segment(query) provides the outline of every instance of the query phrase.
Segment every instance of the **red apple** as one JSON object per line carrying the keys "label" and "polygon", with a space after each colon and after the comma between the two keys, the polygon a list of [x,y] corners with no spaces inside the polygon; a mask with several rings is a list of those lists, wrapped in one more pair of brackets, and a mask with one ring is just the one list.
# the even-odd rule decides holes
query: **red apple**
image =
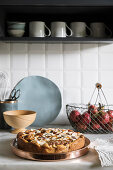
{"label": "red apple", "polygon": [[100,125],[94,121],[92,123],[92,128],[93,130],[97,130],[100,129]]}
{"label": "red apple", "polygon": [[92,114],[97,114],[98,112],[98,110],[96,106],[94,105],[90,105],[88,109],[88,111]]}
{"label": "red apple", "polygon": [[99,114],[98,119],[100,124],[105,124],[109,123],[110,119],[109,114],[107,112],[103,111],[101,111],[100,116]]}
{"label": "red apple", "polygon": [[94,105],[90,105],[88,109],[89,111],[92,110],[96,109],[98,108]]}
{"label": "red apple", "polygon": [[106,130],[107,131],[113,131],[113,128],[112,123],[108,122],[110,123],[104,124],[101,125],[102,129]]}
{"label": "red apple", "polygon": [[74,122],[78,122],[80,118],[80,112],[77,110],[73,110],[70,114],[70,120],[72,120]]}
{"label": "red apple", "polygon": [[112,123],[108,122],[110,123],[108,123],[105,125],[107,129],[107,130],[112,131],[113,131],[113,127]]}
{"label": "red apple", "polygon": [[111,121],[113,121],[113,110],[109,110],[107,113],[109,114],[110,120]]}
{"label": "red apple", "polygon": [[87,126],[85,125],[81,122],[80,121],[77,125],[77,129],[79,130],[83,130],[83,131],[87,129]]}
{"label": "red apple", "polygon": [[91,118],[89,113],[87,111],[85,112],[81,115],[81,122],[86,125],[90,123],[91,122]]}

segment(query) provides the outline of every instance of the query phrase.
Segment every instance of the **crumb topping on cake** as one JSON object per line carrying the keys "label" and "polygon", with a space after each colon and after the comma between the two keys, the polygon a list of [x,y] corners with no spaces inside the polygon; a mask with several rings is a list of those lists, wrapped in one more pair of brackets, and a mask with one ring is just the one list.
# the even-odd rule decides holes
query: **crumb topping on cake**
{"label": "crumb topping on cake", "polygon": [[42,128],[35,130],[36,129],[26,130],[26,131],[22,133],[21,137],[25,140],[26,140],[26,142],[36,143],[42,146],[43,145],[46,143],[50,145],[53,145],[55,147],[56,145],[63,144],[68,144],[75,141],[76,140],[83,134],[75,132],[74,131],[65,129],[53,128]]}
{"label": "crumb topping on cake", "polygon": [[26,151],[38,153],[64,153],[72,151],[79,149],[83,147],[85,143],[85,139],[83,135],[82,134],[78,132],[74,132],[74,131],[69,129],[51,128],[42,128],[38,129],[35,129],[27,130],[24,132],[19,132],[17,135],[17,142],[18,148],[23,150]]}

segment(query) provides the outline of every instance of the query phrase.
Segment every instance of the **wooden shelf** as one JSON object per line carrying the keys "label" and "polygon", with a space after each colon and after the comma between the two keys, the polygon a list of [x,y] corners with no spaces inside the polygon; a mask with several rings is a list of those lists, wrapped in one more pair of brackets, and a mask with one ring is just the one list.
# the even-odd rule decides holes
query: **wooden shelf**
{"label": "wooden shelf", "polygon": [[9,42],[14,43],[12,42],[23,43],[21,42],[25,43],[23,42],[32,43],[51,43],[49,44],[54,43],[77,43],[75,44],[80,43],[113,43],[113,38],[99,38],[83,37],[85,38],[81,37],[78,38],[74,37],[68,37],[64,38],[54,37],[41,37],[43,38],[35,37],[18,37],[20,38],[16,37],[0,37],[0,42],[7,42],[5,43]]}

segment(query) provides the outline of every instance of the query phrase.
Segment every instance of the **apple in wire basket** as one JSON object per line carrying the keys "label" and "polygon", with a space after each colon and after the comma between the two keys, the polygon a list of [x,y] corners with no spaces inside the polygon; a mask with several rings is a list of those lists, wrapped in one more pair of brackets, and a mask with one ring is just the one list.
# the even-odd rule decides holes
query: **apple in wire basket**
{"label": "apple in wire basket", "polygon": [[86,125],[90,123],[91,122],[91,118],[90,113],[89,114],[87,110],[86,112],[84,112],[81,116],[81,122]]}
{"label": "apple in wire basket", "polygon": [[103,129],[107,131],[112,131],[113,133],[113,126],[111,122],[110,122],[106,124],[101,124],[102,129]]}
{"label": "apple in wire basket", "polygon": [[101,126],[100,125],[100,124],[93,120],[92,122],[92,126],[91,126],[93,130],[99,130]]}
{"label": "apple in wire basket", "polygon": [[80,120],[81,115],[79,111],[77,110],[73,110],[70,114],[70,119],[71,121],[76,123],[77,122]]}
{"label": "apple in wire basket", "polygon": [[76,128],[77,126],[77,130],[82,130],[83,131],[87,130],[87,125],[84,124],[80,121],[78,122]]}
{"label": "apple in wire basket", "polygon": [[113,110],[108,110],[108,112],[106,113],[108,113],[110,118],[110,122],[112,122],[113,120]]}
{"label": "apple in wire basket", "polygon": [[82,130],[83,131],[87,130],[89,123],[90,125],[91,120],[90,113],[89,115],[88,111],[87,111],[82,114],[80,119],[79,120],[79,121],[76,126],[77,128],[77,130]]}
{"label": "apple in wire basket", "polygon": [[96,106],[94,105],[90,105],[88,108],[88,112],[95,115],[96,114],[98,113],[98,110]]}
{"label": "apple in wire basket", "polygon": [[110,122],[110,117],[108,113],[104,111],[101,111],[98,117],[98,120],[100,124],[106,124]]}

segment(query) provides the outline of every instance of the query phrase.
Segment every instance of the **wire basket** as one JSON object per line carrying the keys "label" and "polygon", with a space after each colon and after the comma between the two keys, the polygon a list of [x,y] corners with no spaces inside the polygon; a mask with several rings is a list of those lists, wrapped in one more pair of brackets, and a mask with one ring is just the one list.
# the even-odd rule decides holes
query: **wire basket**
{"label": "wire basket", "polygon": [[[106,98],[102,89],[102,85],[98,83],[97,83],[94,91],[91,97],[91,99],[89,103],[87,105],[83,104],[67,104],[66,107],[66,112],[71,125],[75,130],[84,133],[86,132],[91,133],[113,133],[113,105],[108,105]],[[91,104],[92,99],[97,88],[98,91],[95,102],[94,104]],[[106,104],[103,104],[103,99],[105,100]],[[102,94],[102,98],[101,96]]]}

